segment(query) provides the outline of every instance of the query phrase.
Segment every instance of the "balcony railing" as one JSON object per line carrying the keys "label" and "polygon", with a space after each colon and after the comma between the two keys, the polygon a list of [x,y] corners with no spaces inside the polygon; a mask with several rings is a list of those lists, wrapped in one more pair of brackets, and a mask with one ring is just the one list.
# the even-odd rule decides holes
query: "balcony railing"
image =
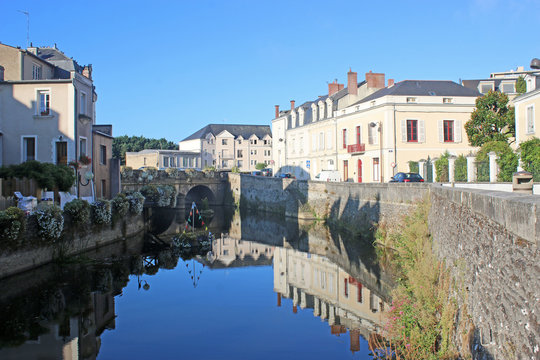
{"label": "balcony railing", "polygon": [[350,153],[364,153],[365,151],[365,144],[360,143],[358,144],[347,145],[347,152]]}

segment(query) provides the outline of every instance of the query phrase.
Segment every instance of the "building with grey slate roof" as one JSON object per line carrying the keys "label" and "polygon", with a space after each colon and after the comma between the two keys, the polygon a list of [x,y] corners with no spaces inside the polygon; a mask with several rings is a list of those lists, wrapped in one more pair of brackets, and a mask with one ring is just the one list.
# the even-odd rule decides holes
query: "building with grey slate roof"
{"label": "building with grey slate roof", "polygon": [[289,172],[301,179],[315,179],[322,170],[337,171],[342,181],[367,182],[388,182],[396,172],[410,172],[410,162],[420,165],[420,173],[429,180],[433,179],[433,160],[447,151],[453,155],[464,155],[477,150],[469,146],[464,127],[474,109],[476,98],[482,94],[476,89],[467,88],[452,81],[440,80],[406,80],[395,83],[391,78],[385,85],[384,74],[366,73],[366,80],[358,84],[355,73],[349,71],[347,89],[336,82],[329,84],[329,92],[327,96],[305,103],[298,107],[291,100],[291,110],[282,111],[276,106],[275,118],[271,121],[274,141],[274,173]]}
{"label": "building with grey slate roof", "polygon": [[491,73],[489,78],[480,79],[462,80],[462,86],[478,91],[482,94],[486,94],[490,91],[498,91],[507,94],[511,102],[518,94],[516,87],[516,83],[519,77],[523,78],[526,84],[526,93],[540,88],[540,72],[537,70],[524,70],[524,67],[520,66],[516,70],[512,70],[504,72],[497,72]]}
{"label": "building with grey slate roof", "polygon": [[209,124],[181,141],[178,148],[182,151],[191,151],[199,154],[198,167],[214,167],[217,169],[229,170],[236,166],[241,171],[246,172],[255,170],[258,163],[263,163],[269,166],[272,160],[272,137],[270,126],[262,125],[220,124]]}
{"label": "building with grey slate roof", "polygon": [[[86,197],[96,194],[111,197],[111,162],[107,154],[111,154],[112,140],[112,129],[107,136],[101,136],[99,145],[94,144],[96,123],[95,108],[97,96],[93,82],[91,65],[82,66],[55,47],[30,47],[26,49],[0,44],[0,119],[2,119],[0,132],[0,165],[16,164],[30,160],[68,165],[90,156],[92,163],[77,171],[84,177],[85,173],[91,170],[95,176],[89,185],[82,186],[80,182],[73,188],[73,193]],[[97,146],[99,157],[95,160],[95,146]]]}

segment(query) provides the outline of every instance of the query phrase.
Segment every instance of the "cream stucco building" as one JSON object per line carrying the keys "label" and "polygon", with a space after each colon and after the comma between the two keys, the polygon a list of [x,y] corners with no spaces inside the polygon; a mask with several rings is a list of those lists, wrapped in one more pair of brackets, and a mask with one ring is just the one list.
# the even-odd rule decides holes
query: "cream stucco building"
{"label": "cream stucco building", "polygon": [[540,88],[537,89],[516,97],[513,101],[515,108],[515,119],[516,141],[516,146],[519,146],[520,143],[531,139],[535,137],[540,139],[540,116],[538,112],[540,108]]}
{"label": "cream stucco building", "polygon": [[256,163],[263,163],[269,166],[272,160],[272,136],[269,125],[244,125],[222,124],[209,124],[180,142],[178,147],[182,151],[190,151],[200,153],[198,163],[201,168],[210,167],[214,167],[218,169],[230,170],[234,167],[238,167],[239,171],[249,171],[256,170]]}
{"label": "cream stucco building", "polygon": [[152,167],[157,169],[178,168],[200,168],[200,153],[196,152],[188,151],[153,149],[146,149],[138,152],[126,152],[126,166],[136,169],[144,167]]}
{"label": "cream stucco building", "polygon": [[[82,66],[55,47],[31,47],[25,50],[0,43],[0,165],[16,164],[30,160],[68,165],[71,161],[77,161],[83,156],[93,157],[93,127],[95,123],[95,106],[97,98],[92,78],[92,65]],[[82,196],[91,196],[95,191],[92,186],[84,186],[76,185],[75,190]],[[105,149],[104,156],[108,157],[112,152]],[[103,180],[110,182],[108,178],[99,179],[100,185]],[[79,170],[84,175],[88,168]]]}
{"label": "cream stucco building", "polygon": [[276,118],[271,122],[274,140],[275,171],[292,172],[297,178],[312,179],[322,170],[338,170],[342,181],[367,182],[387,182],[396,172],[409,172],[409,162],[435,158],[447,151],[454,155],[467,154],[475,150],[468,143],[464,126],[475,106],[475,100],[480,93],[451,81],[423,80],[407,80],[396,83],[391,79],[386,86],[384,74],[366,73],[366,81],[357,84],[356,73],[348,72],[348,87],[338,84],[338,91],[334,93],[330,83],[329,95],[296,107],[292,101],[291,110],[279,112],[276,107]]}

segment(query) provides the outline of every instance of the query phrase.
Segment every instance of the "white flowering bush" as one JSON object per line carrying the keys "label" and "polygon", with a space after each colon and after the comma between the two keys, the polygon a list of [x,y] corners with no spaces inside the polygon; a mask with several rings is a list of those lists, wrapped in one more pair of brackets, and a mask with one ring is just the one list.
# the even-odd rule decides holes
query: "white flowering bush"
{"label": "white flowering bush", "polygon": [[129,210],[130,206],[129,200],[127,198],[126,194],[122,193],[120,193],[115,196],[112,201],[112,205],[114,213],[122,217],[126,215]]}
{"label": "white flowering bush", "polygon": [[178,168],[170,167],[168,168],[166,168],[165,171],[169,177],[170,177],[174,178],[178,176],[179,172]]}
{"label": "white flowering bush", "polygon": [[64,207],[64,213],[69,215],[73,224],[80,225],[87,224],[90,218],[90,205],[88,201],[80,199],[74,199],[66,204]]}
{"label": "white flowering bush", "polygon": [[129,193],[125,195],[129,203],[129,211],[133,214],[138,215],[142,213],[144,204],[145,198],[140,192],[137,191]]}
{"label": "white flowering bush", "polygon": [[125,179],[130,178],[133,176],[133,170],[131,167],[127,166],[122,166],[121,169],[121,177]]}
{"label": "white flowering bush", "polygon": [[38,228],[38,235],[43,239],[55,241],[61,236],[64,226],[64,219],[62,215],[62,210],[57,206],[53,205],[51,206],[45,206],[38,210],[34,213],[36,217]]}
{"label": "white flowering bush", "polygon": [[155,206],[162,207],[166,207],[174,205],[174,200],[176,196],[176,192],[174,187],[170,185],[163,185],[159,186],[153,185],[146,185],[141,188],[141,192],[146,199],[153,202]]}
{"label": "white flowering bush", "polygon": [[103,224],[107,224],[111,223],[112,216],[111,205],[111,201],[100,199],[92,204],[91,203],[92,213],[92,218],[94,223],[99,225]]}

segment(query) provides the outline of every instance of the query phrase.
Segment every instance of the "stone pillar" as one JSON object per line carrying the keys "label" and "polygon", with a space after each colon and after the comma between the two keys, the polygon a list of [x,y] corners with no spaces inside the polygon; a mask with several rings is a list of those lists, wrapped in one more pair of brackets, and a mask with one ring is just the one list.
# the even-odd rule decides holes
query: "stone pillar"
{"label": "stone pillar", "polygon": [[468,156],[466,157],[467,161],[467,182],[475,182],[476,180],[476,163],[475,165],[476,157],[474,156]]}
{"label": "stone pillar", "polygon": [[488,152],[489,158],[489,162],[490,182],[492,183],[497,181],[498,167],[496,161],[498,157],[497,156],[495,152],[490,152],[489,154]]}
{"label": "stone pillar", "polygon": [[300,298],[300,308],[305,310],[307,301],[306,299],[306,295],[304,291],[301,291]]}
{"label": "stone pillar", "polygon": [[456,157],[454,156],[449,156],[448,161],[448,180],[451,184],[452,183],[455,181],[455,163]]}
{"label": "stone pillar", "polygon": [[422,159],[418,161],[419,172],[420,176],[425,179],[425,168],[426,160]]}
{"label": "stone pillar", "polygon": [[438,159],[439,158],[433,158],[432,161],[432,179],[434,184],[436,181],[437,176],[436,175],[436,168],[435,164]]}

